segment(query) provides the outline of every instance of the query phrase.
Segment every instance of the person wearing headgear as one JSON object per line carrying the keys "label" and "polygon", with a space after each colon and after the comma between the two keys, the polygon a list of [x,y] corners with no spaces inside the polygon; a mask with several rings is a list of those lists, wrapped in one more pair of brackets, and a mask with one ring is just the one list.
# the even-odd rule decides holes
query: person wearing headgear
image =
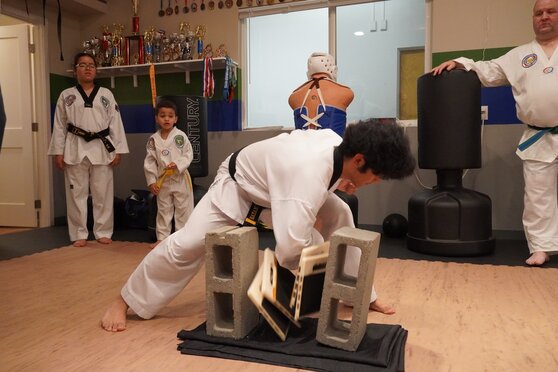
{"label": "person wearing headgear", "polygon": [[524,197],[523,226],[531,256],[525,262],[531,266],[539,266],[550,260],[550,254],[558,253],[558,114],[558,0],[537,0],[533,7],[532,24],[536,39],[511,50],[506,54],[494,60],[475,62],[464,57],[444,62],[432,70],[434,76],[455,68],[475,71],[483,85],[488,87],[506,85],[511,85],[518,117],[526,125],[516,153],[523,162],[523,172],[525,184]]}
{"label": "person wearing headgear", "polygon": [[300,129],[319,129],[330,128],[341,136],[343,135],[346,125],[346,111],[348,107],[354,99],[354,92],[348,87],[337,83],[337,68],[333,56],[326,53],[319,52],[315,52],[308,58],[307,67],[307,76],[309,80],[294,90],[288,100],[290,106],[294,111],[294,116],[295,128]]}
{"label": "person wearing headgear", "polygon": [[[348,87],[337,83],[337,74],[338,68],[332,55],[321,52],[313,52],[307,60],[307,76],[309,80],[294,90],[289,97],[288,101],[294,113],[295,128],[304,130],[311,129],[330,129],[343,137],[347,122],[346,110],[354,98],[354,92]],[[354,213],[350,206],[358,206],[358,200],[354,193],[356,189],[353,183],[347,180],[341,180],[334,193],[344,203],[333,203],[337,198],[329,199],[316,219],[315,228],[319,230],[328,229],[328,226],[338,226],[339,221],[343,221],[343,225],[353,227],[357,226],[357,209]],[[390,305],[384,305],[381,312],[392,315],[396,310]],[[374,296],[376,296],[374,287]]]}

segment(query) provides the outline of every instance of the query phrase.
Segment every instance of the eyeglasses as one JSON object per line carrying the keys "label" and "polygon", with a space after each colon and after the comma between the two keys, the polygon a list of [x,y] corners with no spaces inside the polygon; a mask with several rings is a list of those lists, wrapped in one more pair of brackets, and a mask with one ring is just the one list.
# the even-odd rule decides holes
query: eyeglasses
{"label": "eyeglasses", "polygon": [[96,69],[96,66],[94,64],[79,63],[75,66],[78,68],[89,69]]}

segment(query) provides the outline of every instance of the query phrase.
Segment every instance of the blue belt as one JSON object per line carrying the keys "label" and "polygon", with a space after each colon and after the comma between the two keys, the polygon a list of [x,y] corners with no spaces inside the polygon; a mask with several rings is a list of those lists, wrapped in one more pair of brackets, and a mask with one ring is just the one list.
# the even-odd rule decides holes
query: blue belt
{"label": "blue belt", "polygon": [[552,127],[539,127],[528,125],[529,128],[537,130],[537,133],[536,133],[523,142],[518,145],[518,150],[523,151],[539,140],[541,137],[547,133],[554,134],[558,134],[558,126]]}

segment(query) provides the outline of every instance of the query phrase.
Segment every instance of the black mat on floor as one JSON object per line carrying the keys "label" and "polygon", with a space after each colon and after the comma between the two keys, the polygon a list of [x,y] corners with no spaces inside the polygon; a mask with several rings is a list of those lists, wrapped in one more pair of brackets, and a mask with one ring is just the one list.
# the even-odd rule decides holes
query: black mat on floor
{"label": "black mat on floor", "polygon": [[246,361],[318,371],[404,371],[404,352],[407,335],[407,331],[398,325],[374,324],[368,324],[366,333],[357,351],[353,352],[346,351],[319,344],[315,339],[318,319],[307,318],[302,320],[300,329],[294,327],[290,330],[286,341],[282,342],[264,320],[244,339],[238,340],[208,336],[206,332],[205,323],[190,331],[183,330],[178,333],[178,338],[185,341],[178,345],[178,350],[183,354],[205,356]]}

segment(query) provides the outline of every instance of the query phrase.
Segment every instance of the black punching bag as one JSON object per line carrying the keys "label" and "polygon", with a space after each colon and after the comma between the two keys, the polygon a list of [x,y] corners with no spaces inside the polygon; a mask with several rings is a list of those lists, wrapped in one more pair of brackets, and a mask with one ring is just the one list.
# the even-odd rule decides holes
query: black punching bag
{"label": "black punching bag", "polygon": [[414,196],[409,200],[408,207],[409,229],[407,243],[410,250],[429,254],[445,256],[475,256],[493,253],[494,247],[491,222],[491,200],[487,195],[462,187],[463,169],[481,168],[481,116],[480,81],[475,73],[462,70],[453,70],[437,76],[428,73],[419,78],[417,87],[418,121],[418,151],[419,167],[425,169],[436,169],[437,177],[437,185],[432,189]]}

